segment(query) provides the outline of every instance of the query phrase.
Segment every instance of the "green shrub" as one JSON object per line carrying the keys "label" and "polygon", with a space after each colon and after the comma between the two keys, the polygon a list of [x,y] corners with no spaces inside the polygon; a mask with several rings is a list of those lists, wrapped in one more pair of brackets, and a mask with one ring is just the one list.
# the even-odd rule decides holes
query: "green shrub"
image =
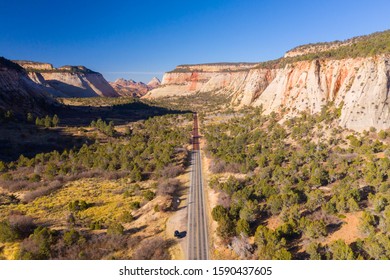
{"label": "green shrub", "polygon": [[134,216],[129,212],[128,211],[124,211],[121,215],[120,217],[120,221],[124,223],[129,223],[133,221],[134,220]]}
{"label": "green shrub", "polygon": [[124,227],[119,223],[118,223],[115,222],[110,224],[107,230],[107,234],[110,235],[123,235],[124,233]]}
{"label": "green shrub", "polygon": [[81,236],[79,232],[73,229],[71,229],[71,230],[64,233],[63,239],[65,244],[69,246],[70,246],[78,242]]}
{"label": "green shrub", "polygon": [[355,258],[354,253],[350,247],[342,240],[337,240],[335,241],[329,245],[329,249],[331,253],[331,255],[330,259],[335,260],[354,260]]}
{"label": "green shrub", "polygon": [[144,191],[142,195],[143,195],[143,196],[146,200],[150,201],[154,199],[156,195],[155,192],[149,190],[145,190],[147,191]]}
{"label": "green shrub", "polygon": [[100,221],[94,221],[90,223],[90,227],[88,227],[92,230],[99,230],[103,228],[103,224],[102,221],[98,220]]}
{"label": "green shrub", "polygon": [[19,233],[16,229],[11,226],[9,221],[3,221],[1,222],[0,223],[0,242],[13,242],[19,239],[20,238],[20,234]]}
{"label": "green shrub", "polygon": [[131,202],[129,205],[129,206],[131,210],[135,210],[140,208],[140,202],[138,201],[133,201],[135,202]]}
{"label": "green shrub", "polygon": [[29,179],[30,182],[40,182],[41,180],[41,176],[37,174],[33,174]]}
{"label": "green shrub", "polygon": [[211,214],[213,219],[218,222],[222,220],[224,217],[228,215],[228,212],[226,208],[225,208],[221,205],[216,205],[218,206],[214,207]]}
{"label": "green shrub", "polygon": [[90,204],[83,200],[79,201],[80,200],[76,200],[72,202],[69,202],[68,207],[70,211],[75,212],[82,211],[87,209],[92,206]]}
{"label": "green shrub", "polygon": [[30,237],[26,239],[21,243],[19,255],[19,259],[27,260],[31,259],[32,260],[45,260],[51,258],[51,246],[53,242],[53,232],[45,227],[38,227]]}
{"label": "green shrub", "polygon": [[7,165],[2,161],[0,161],[0,172],[6,172],[7,170]]}
{"label": "green shrub", "polygon": [[243,220],[245,219],[241,219],[237,221],[236,232],[238,236],[242,233],[246,236],[249,236],[250,232],[250,226],[248,222],[249,221]]}

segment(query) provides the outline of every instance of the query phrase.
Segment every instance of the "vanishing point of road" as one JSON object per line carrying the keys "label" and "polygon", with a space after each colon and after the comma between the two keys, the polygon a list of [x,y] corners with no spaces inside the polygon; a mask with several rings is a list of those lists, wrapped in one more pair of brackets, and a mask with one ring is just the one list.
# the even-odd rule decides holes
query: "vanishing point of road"
{"label": "vanishing point of road", "polygon": [[188,248],[187,252],[189,260],[208,260],[208,236],[206,212],[204,198],[204,194],[202,174],[201,153],[199,145],[198,122],[197,113],[194,113],[194,122],[192,134],[192,143],[193,147],[191,155],[190,189],[189,191],[188,208]]}

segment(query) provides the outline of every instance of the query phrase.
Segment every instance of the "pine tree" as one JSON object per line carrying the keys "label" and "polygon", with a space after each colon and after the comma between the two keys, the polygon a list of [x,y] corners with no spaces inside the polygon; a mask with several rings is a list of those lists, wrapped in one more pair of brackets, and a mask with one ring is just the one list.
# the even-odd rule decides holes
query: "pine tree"
{"label": "pine tree", "polygon": [[60,122],[60,120],[56,114],[55,114],[52,119],[52,123],[54,127],[57,127]]}
{"label": "pine tree", "polygon": [[30,113],[27,113],[27,122],[32,123],[34,119],[33,120],[33,116],[32,113],[28,112]]}
{"label": "pine tree", "polygon": [[47,129],[48,128],[52,126],[52,118],[51,120],[50,116],[46,115],[45,119],[44,120],[44,125]]}

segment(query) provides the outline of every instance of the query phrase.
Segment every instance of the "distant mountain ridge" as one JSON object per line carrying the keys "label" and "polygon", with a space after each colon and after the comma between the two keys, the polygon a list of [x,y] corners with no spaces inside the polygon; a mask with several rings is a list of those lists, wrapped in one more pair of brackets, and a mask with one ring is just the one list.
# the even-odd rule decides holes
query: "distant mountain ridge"
{"label": "distant mountain ridge", "polygon": [[138,98],[143,96],[149,91],[156,88],[161,84],[160,80],[156,77],[154,77],[151,81],[146,84],[142,82],[135,82],[134,80],[130,79],[128,80],[121,78],[113,82],[110,82],[110,84],[120,96],[129,96]]}

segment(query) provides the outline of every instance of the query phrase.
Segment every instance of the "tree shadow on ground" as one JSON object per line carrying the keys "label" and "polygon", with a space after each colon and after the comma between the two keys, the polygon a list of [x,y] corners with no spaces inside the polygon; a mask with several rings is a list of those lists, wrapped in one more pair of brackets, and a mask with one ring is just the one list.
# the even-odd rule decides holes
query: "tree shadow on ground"
{"label": "tree shadow on ground", "polygon": [[64,132],[62,128],[49,129],[39,128],[32,124],[10,122],[6,124],[3,123],[0,128],[0,160],[5,162],[16,161],[22,154],[26,157],[31,158],[40,153],[47,153],[56,150],[61,152],[66,149],[78,148],[85,144],[90,144],[94,142],[93,140],[85,137],[74,135],[70,135]]}
{"label": "tree shadow on ground", "polygon": [[151,117],[157,116],[161,116],[169,114],[180,114],[191,113],[191,111],[187,111],[173,110],[161,107],[149,105],[140,101],[133,101],[135,102],[110,106],[72,106],[66,105],[59,108],[55,113],[60,117],[62,125],[75,126],[85,126],[90,124],[94,120],[100,118],[107,121],[114,121],[114,125],[121,125],[140,120],[145,120]]}
{"label": "tree shadow on ground", "polygon": [[148,227],[145,225],[143,225],[143,226],[131,228],[125,231],[124,230],[124,234],[134,234],[142,231]]}
{"label": "tree shadow on ground", "polygon": [[337,223],[333,223],[326,226],[326,230],[328,234],[329,235],[330,235],[335,232],[339,230],[342,226],[344,223],[345,222],[341,222]]}
{"label": "tree shadow on ground", "polygon": [[47,129],[20,121],[15,122],[1,123],[0,128],[0,160],[6,162],[15,161],[22,155],[31,158],[40,153],[47,153],[55,150],[61,153],[62,151],[80,147],[85,144],[92,144],[95,140],[84,136],[76,135],[71,135],[65,132],[66,127],[78,127],[89,126],[91,122],[100,118],[106,121],[114,121],[114,125],[122,125],[156,116],[162,116],[168,114],[183,114],[191,112],[187,111],[172,110],[156,106],[152,106],[137,100],[131,103],[109,106],[71,106],[67,105],[55,106],[51,108],[49,114],[52,115],[57,114],[60,119],[60,127]]}

